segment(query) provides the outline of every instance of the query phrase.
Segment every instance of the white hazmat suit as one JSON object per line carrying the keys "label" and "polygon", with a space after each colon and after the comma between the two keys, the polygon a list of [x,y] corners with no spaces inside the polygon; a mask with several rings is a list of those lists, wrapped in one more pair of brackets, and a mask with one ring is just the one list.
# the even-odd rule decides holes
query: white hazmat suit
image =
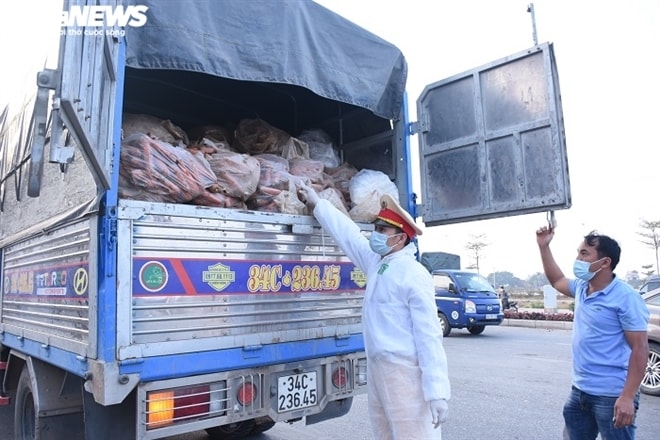
{"label": "white hazmat suit", "polygon": [[371,249],[368,240],[353,221],[326,200],[318,200],[312,213],[326,231],[330,234],[354,264],[366,274],[367,280],[362,316],[368,367],[368,407],[375,438],[379,440],[428,440],[441,438],[440,429],[435,429],[431,421],[432,416],[440,424],[447,416],[446,402],[451,397],[446,355],[442,343],[442,335],[434,299],[434,289],[430,273],[415,259],[416,247],[413,243],[398,251],[382,257]]}

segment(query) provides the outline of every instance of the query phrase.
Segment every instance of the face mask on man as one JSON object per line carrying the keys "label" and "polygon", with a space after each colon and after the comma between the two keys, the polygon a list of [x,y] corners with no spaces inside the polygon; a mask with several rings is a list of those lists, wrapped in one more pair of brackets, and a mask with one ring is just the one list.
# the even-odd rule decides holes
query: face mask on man
{"label": "face mask on man", "polygon": [[371,249],[375,252],[382,256],[384,256],[391,252],[394,246],[388,246],[386,241],[390,238],[401,234],[402,233],[394,234],[390,236],[383,233],[375,232],[375,231],[371,233],[369,243]]}
{"label": "face mask on man", "polygon": [[591,265],[599,261],[604,259],[604,257],[593,262],[589,262],[580,260],[575,260],[573,270],[576,277],[585,281],[590,281],[602,268],[601,266],[598,270],[594,272],[590,272],[589,269]]}

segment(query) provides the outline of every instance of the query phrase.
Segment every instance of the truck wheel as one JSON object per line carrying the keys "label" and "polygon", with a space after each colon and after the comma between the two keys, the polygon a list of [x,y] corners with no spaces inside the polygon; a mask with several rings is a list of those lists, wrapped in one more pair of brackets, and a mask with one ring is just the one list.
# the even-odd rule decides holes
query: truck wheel
{"label": "truck wheel", "polygon": [[481,334],[485,330],[485,326],[468,326],[467,328],[469,332],[473,335],[477,335]]}
{"label": "truck wheel", "polygon": [[255,421],[255,424],[250,434],[253,435],[261,433],[266,431],[270,429],[274,426],[275,426],[276,422],[271,419],[267,417],[260,421],[260,420]]}
{"label": "truck wheel", "polygon": [[646,370],[641,385],[641,391],[644,393],[649,395],[660,396],[660,344],[649,342],[649,355]]}
{"label": "truck wheel", "polygon": [[250,435],[255,425],[254,420],[247,420],[239,422],[206,429],[206,431],[210,438],[214,440],[236,440],[243,439],[249,435]]}
{"label": "truck wheel", "polygon": [[449,322],[447,318],[443,313],[439,312],[438,315],[438,319],[439,319],[442,331],[443,337],[447,337],[450,333],[451,331],[451,327]]}
{"label": "truck wheel", "polygon": [[41,436],[36,430],[37,425],[36,420],[37,415],[29,372],[27,366],[24,366],[19,379],[16,392],[14,419],[15,439],[19,440],[24,439],[38,440]]}

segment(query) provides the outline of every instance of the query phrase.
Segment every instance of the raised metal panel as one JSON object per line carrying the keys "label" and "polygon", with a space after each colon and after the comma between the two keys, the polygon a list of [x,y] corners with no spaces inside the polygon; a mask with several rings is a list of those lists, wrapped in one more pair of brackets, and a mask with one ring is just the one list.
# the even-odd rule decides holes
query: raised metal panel
{"label": "raised metal panel", "polygon": [[[330,337],[341,338],[361,332],[361,308],[366,280],[333,241],[310,216],[301,216],[127,201],[122,200],[118,213],[118,236],[131,237],[118,242],[118,315],[120,359],[223,348],[248,348],[267,344]],[[312,233],[293,233],[294,229]]]}
{"label": "raised metal panel", "polygon": [[420,154],[422,181],[422,215],[424,223],[429,226],[567,208],[571,206],[571,200],[563,122],[557,72],[552,45],[547,43],[427,86],[418,100]]}
{"label": "raised metal panel", "polygon": [[[112,131],[114,114],[113,110],[116,84],[116,62],[118,50],[117,27],[99,26],[74,26],[62,27],[63,31],[59,61],[60,85],[57,91],[59,102],[59,115],[75,139],[95,179],[97,185],[102,189],[109,189],[112,161]],[[72,6],[88,6],[105,5],[114,7],[119,3],[115,0],[66,0],[64,4],[65,11],[70,11]]]}

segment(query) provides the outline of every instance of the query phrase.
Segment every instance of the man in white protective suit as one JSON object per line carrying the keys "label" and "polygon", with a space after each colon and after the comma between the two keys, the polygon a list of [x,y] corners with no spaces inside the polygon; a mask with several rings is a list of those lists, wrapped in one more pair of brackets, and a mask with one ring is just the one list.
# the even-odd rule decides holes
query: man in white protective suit
{"label": "man in white protective suit", "polygon": [[325,231],[330,234],[354,264],[366,274],[367,280],[362,316],[367,363],[368,408],[375,440],[422,440],[441,439],[441,430],[437,428],[447,420],[450,388],[446,355],[442,343],[442,334],[434,299],[435,292],[430,273],[415,257],[417,248],[412,240],[422,233],[411,216],[389,194],[380,198],[382,208],[374,222],[375,228],[368,240],[352,220],[326,200],[320,198],[313,188],[302,183],[298,183],[298,196],[308,206]]}

